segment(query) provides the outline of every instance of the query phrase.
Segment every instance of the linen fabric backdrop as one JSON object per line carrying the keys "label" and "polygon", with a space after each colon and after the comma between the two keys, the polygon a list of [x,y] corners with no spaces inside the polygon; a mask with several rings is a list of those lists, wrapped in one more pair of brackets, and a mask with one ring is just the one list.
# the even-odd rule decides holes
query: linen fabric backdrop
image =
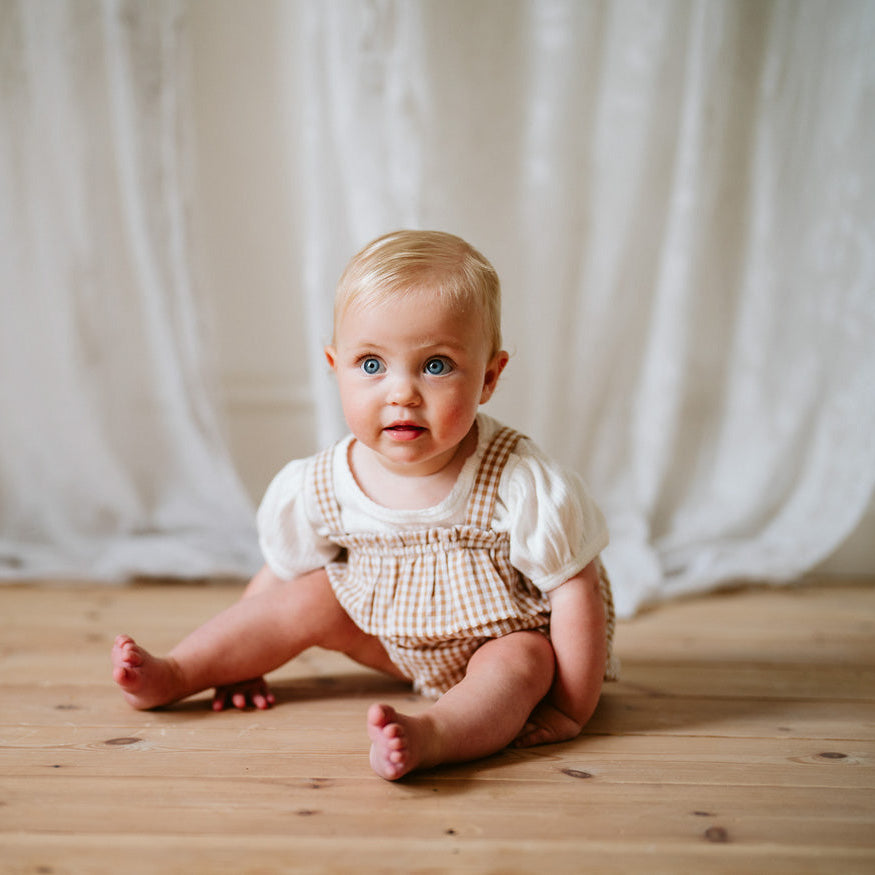
{"label": "linen fabric backdrop", "polygon": [[[285,196],[299,221],[300,272],[287,280],[312,343],[310,389],[318,411],[313,448],[342,434],[343,423],[319,348],[330,330],[331,293],[342,263],[367,240],[394,227],[440,227],[468,238],[491,258],[502,276],[513,379],[489,406],[492,413],[528,434],[583,475],[607,515],[613,541],[604,555],[621,617],[644,604],[741,580],[790,581],[829,555],[856,526],[870,502],[875,477],[875,6],[865,0],[761,2],[506,0],[307,0],[276,4],[288,101],[277,108],[298,166]],[[191,6],[181,0],[0,0],[0,577],[11,580],[66,577],[118,581],[137,575],[201,576],[251,573],[260,565],[251,506],[228,451],[197,236],[191,83]]]}

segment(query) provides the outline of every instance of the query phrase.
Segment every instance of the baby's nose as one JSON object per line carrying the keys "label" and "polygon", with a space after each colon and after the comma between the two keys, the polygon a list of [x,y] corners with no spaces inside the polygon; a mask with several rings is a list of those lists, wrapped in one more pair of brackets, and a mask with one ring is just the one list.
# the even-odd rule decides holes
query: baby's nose
{"label": "baby's nose", "polygon": [[419,399],[419,392],[415,380],[408,377],[398,376],[391,384],[388,396],[389,403],[395,405],[408,406],[416,403]]}

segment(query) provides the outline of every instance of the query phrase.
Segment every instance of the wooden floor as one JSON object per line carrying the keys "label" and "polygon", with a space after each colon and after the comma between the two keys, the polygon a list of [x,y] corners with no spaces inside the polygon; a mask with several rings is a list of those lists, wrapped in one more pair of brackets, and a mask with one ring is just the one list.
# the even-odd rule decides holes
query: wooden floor
{"label": "wooden floor", "polygon": [[127,631],[159,651],[237,596],[230,586],[146,585],[119,588],[13,586],[0,588],[0,872],[79,872],[425,872],[840,873],[875,873],[875,581],[855,585],[824,582],[785,589],[747,589],[676,603],[621,625],[617,634],[624,679],[610,686],[586,733],[572,743],[504,753],[477,764],[434,770],[394,784],[377,779],[368,768],[364,712],[375,697],[410,710],[422,705],[405,687],[322,651],[312,651],[275,676],[279,704],[270,712],[212,714],[204,697],[162,712],[138,713],[127,708],[109,680],[108,652],[115,632]]}

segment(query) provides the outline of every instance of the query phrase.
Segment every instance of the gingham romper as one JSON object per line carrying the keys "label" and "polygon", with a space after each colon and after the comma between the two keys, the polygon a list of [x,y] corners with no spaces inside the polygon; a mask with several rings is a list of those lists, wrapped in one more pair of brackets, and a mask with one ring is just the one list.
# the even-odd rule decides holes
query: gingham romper
{"label": "gingham romper", "polygon": [[[344,609],[361,630],[379,637],[393,663],[412,681],[418,693],[437,698],[461,680],[472,655],[485,641],[520,630],[536,629],[548,635],[550,600],[511,565],[509,535],[490,529],[502,470],[521,435],[506,426],[496,432],[485,451],[476,476],[463,525],[394,533],[344,533],[341,522],[341,509],[335,493],[332,474],[333,446],[317,454],[313,472],[318,509],[329,531],[328,538],[344,549],[338,559],[325,566],[332,588]],[[609,584],[603,574],[602,592],[608,615],[608,642],[610,651],[614,623]]]}

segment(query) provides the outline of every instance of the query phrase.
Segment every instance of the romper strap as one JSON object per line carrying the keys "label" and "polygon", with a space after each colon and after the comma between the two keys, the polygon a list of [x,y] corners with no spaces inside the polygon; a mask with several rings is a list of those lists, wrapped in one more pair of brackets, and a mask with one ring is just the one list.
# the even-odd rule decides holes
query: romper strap
{"label": "romper strap", "polygon": [[522,435],[507,426],[500,428],[492,438],[485,451],[478,470],[468,506],[466,524],[480,528],[488,528],[491,522],[498,491],[501,475],[508,458]]}
{"label": "romper strap", "polygon": [[342,532],[340,506],[335,493],[333,481],[333,461],[337,443],[318,453],[315,458],[314,473],[314,489],[318,507],[324,521],[333,532]]}

